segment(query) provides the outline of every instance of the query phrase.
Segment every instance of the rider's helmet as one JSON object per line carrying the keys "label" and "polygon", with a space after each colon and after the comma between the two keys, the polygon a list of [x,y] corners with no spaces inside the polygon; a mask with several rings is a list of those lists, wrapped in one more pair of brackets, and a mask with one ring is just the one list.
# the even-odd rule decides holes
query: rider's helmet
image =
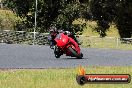
{"label": "rider's helmet", "polygon": [[70,31],[65,31],[65,32],[68,36],[72,34],[71,33]]}
{"label": "rider's helmet", "polygon": [[55,26],[51,26],[49,29],[50,34],[54,36],[58,33],[57,28]]}

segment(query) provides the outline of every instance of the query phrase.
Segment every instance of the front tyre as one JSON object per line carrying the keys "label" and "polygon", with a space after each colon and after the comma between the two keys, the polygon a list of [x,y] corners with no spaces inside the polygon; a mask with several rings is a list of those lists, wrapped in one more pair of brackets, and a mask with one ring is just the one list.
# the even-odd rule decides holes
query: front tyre
{"label": "front tyre", "polygon": [[56,54],[55,57],[57,58],[61,58],[59,57],[61,56]]}
{"label": "front tyre", "polygon": [[68,48],[68,49],[73,55],[74,56],[80,59],[82,59],[83,55],[82,52],[79,56],[78,53],[71,47]]}
{"label": "front tyre", "polygon": [[60,51],[58,47],[55,47],[54,49],[54,53],[56,58],[60,58],[61,54],[60,55]]}

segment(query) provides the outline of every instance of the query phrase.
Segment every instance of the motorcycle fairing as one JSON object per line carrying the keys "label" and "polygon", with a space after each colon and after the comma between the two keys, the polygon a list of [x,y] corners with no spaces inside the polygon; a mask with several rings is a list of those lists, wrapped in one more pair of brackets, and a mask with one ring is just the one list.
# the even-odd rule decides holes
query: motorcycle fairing
{"label": "motorcycle fairing", "polygon": [[55,40],[57,44],[57,47],[61,48],[65,53],[67,56],[72,56],[70,51],[67,49],[70,47],[74,49],[79,55],[80,53],[80,49],[78,45],[75,41],[75,40],[70,37],[67,37],[69,36],[62,34],[64,33],[60,33],[56,36]]}
{"label": "motorcycle fairing", "polygon": [[58,47],[64,47],[68,42],[68,38],[69,40],[68,36],[63,34],[64,33],[59,33],[55,39],[56,42]]}

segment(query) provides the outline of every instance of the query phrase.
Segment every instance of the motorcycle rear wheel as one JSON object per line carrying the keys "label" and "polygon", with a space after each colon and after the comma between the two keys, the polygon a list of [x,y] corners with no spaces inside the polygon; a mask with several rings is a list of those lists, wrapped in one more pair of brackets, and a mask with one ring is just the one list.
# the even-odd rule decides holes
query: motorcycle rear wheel
{"label": "motorcycle rear wheel", "polygon": [[71,47],[69,47],[68,50],[76,57],[80,59],[82,59],[83,55],[78,55],[78,53]]}

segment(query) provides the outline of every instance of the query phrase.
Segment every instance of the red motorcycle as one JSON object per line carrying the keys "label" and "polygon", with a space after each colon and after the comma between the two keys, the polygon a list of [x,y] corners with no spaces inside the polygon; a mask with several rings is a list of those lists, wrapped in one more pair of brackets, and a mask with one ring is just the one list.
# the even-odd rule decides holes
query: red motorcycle
{"label": "red motorcycle", "polygon": [[80,59],[82,59],[83,55],[81,52],[79,45],[78,45],[76,41],[75,43],[75,40],[70,37],[66,34],[62,33],[59,33],[56,37],[55,39],[56,43],[55,50],[54,51],[56,59],[57,57],[58,59],[61,55],[66,54],[66,56],[76,57]]}

